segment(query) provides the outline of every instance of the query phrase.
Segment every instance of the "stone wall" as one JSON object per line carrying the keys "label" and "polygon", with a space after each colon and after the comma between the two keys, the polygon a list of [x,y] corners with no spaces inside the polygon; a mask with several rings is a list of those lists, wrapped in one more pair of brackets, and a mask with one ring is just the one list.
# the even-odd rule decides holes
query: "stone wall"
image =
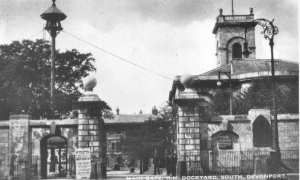
{"label": "stone wall", "polygon": [[[204,169],[215,168],[221,166],[227,170],[231,167],[236,173],[241,171],[251,173],[259,171],[254,167],[259,167],[259,164],[265,163],[271,149],[271,147],[254,147],[253,140],[253,124],[257,118],[265,118],[268,124],[270,121],[270,111],[262,109],[254,109],[250,110],[248,115],[227,115],[215,117],[208,120],[202,119],[193,106],[188,106],[184,107],[180,107],[178,112],[177,127],[177,153],[179,163],[186,162],[187,174],[190,175],[198,175],[202,173]],[[298,114],[289,115],[287,114],[278,115],[279,123],[279,140],[283,158],[285,163],[290,164],[299,158],[296,153],[299,151],[299,127],[298,129],[299,121]],[[215,146],[215,140],[211,137],[221,132],[228,135],[232,133],[237,135],[237,141],[232,140],[232,148],[223,150]],[[255,157],[262,157],[255,161]],[[229,141],[225,137],[226,144]],[[242,162],[243,167],[239,166]],[[239,169],[233,169],[239,167]]]}
{"label": "stone wall", "polygon": [[0,128],[0,180],[3,177],[8,177],[9,173],[9,150],[8,146],[9,134],[9,129],[7,128]]}
{"label": "stone wall", "polygon": [[243,122],[243,121],[238,122],[234,122],[232,123],[233,129],[233,131],[239,135],[239,146],[240,150],[248,150],[252,148],[253,148],[253,141],[252,136],[253,138],[251,125],[248,120],[248,123],[247,120],[243,120],[247,122]]}
{"label": "stone wall", "polygon": [[30,169],[31,161],[30,157],[31,149],[29,146],[30,141],[29,130],[29,122],[30,116],[26,114],[18,114],[16,115],[10,115],[9,126],[9,155],[10,171],[9,173],[10,177],[18,178],[23,179],[29,178],[30,174]]}
{"label": "stone wall", "polygon": [[[232,55],[232,50],[231,46],[233,41],[238,42],[239,42],[242,47],[243,47],[244,40],[245,34],[245,28],[243,27],[232,26],[229,26],[225,27],[220,27],[217,32],[216,37],[217,43],[218,41],[217,54],[217,58],[218,62],[222,65],[226,64],[227,59],[229,63],[229,60],[230,62],[232,58],[231,53]],[[247,38],[248,46],[251,51],[251,53],[248,58],[244,57],[242,58],[249,59],[255,59],[256,55],[255,50],[255,31],[254,27],[249,27],[247,30]]]}
{"label": "stone wall", "polygon": [[281,120],[283,121],[279,121],[278,126],[279,144],[281,150],[299,150],[299,121],[291,120]]}
{"label": "stone wall", "polygon": [[35,128],[31,128],[31,140],[32,158],[32,166],[31,164],[32,171],[32,175],[35,176],[39,177],[40,176],[41,166],[41,157],[40,152],[41,154],[40,147],[41,147],[40,145],[41,139],[50,133],[50,129],[45,127],[33,127]]}

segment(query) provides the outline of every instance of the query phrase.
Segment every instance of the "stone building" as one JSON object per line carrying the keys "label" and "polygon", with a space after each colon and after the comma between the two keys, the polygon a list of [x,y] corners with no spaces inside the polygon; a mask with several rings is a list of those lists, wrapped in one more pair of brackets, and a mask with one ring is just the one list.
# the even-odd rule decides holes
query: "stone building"
{"label": "stone building", "polygon": [[[129,131],[133,131],[137,129],[142,128],[145,124],[150,118],[153,118],[153,115],[149,114],[119,114],[119,112],[117,112],[117,114],[111,119],[104,119],[105,123],[105,127],[107,135],[107,165],[108,169],[115,170],[127,170],[129,161],[131,160],[125,152],[124,154],[122,140],[126,139],[127,136]],[[137,168],[138,166],[138,162],[135,162],[136,166]]]}
{"label": "stone building", "polygon": [[[177,172],[179,176],[186,175],[221,174],[242,174],[265,173],[268,171],[267,160],[272,150],[272,141],[271,114],[269,109],[249,109],[248,113],[242,114],[233,114],[216,115],[212,110],[214,106],[214,99],[217,90],[221,89],[231,91],[231,96],[256,82],[260,82],[269,83],[271,75],[270,60],[264,59],[256,59],[255,54],[256,49],[255,40],[255,27],[253,10],[251,7],[249,15],[224,15],[222,9],[217,17],[213,32],[216,38],[216,45],[217,67],[205,73],[189,77],[179,76],[174,80],[169,97],[170,104],[176,109],[178,109],[177,116],[174,117],[177,125],[176,139],[177,151]],[[299,148],[299,118],[298,114],[278,114],[279,143],[282,160],[289,172],[298,172]],[[294,84],[298,89],[298,64],[292,62],[281,60],[276,60],[275,71],[277,85],[288,87],[286,84]],[[228,107],[232,113],[232,97],[228,97]],[[248,49],[248,54],[244,53]]]}
{"label": "stone building", "polygon": [[163,162],[166,157],[166,153],[171,153],[174,148],[172,145],[172,139],[167,140],[164,138],[171,137],[173,131],[172,120],[164,118],[159,114],[157,109],[153,107],[152,114],[120,114],[118,109],[113,118],[104,118],[107,141],[107,166],[108,170],[128,170],[133,167],[139,171],[140,167],[141,159],[143,164],[144,169],[154,173],[154,166],[155,152],[156,150],[161,159],[160,164],[161,168],[167,165]]}

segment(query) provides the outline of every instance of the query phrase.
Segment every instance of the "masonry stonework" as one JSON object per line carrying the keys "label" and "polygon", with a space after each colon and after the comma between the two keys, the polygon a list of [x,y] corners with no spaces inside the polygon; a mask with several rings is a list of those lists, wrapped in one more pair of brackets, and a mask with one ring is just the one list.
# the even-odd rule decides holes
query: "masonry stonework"
{"label": "masonry stonework", "polygon": [[[253,123],[262,117],[269,123],[271,122],[270,110],[260,109],[251,109],[247,115],[225,115],[213,117],[208,120],[204,120],[196,109],[198,108],[189,105],[184,107],[179,106],[178,115],[177,143],[178,163],[178,169],[182,175],[200,175],[206,172],[212,172],[216,173],[221,171],[235,173],[267,173],[266,165],[269,155],[272,150],[270,146],[259,147],[255,147],[253,136],[256,133],[253,129]],[[295,161],[299,158],[297,154],[298,150],[298,141],[299,137],[298,127],[299,119],[298,115],[292,114],[279,114],[279,136],[280,146],[282,150],[282,157],[287,166],[295,167]]]}
{"label": "masonry stonework", "polygon": [[[222,13],[217,17],[217,21],[215,27],[214,32],[217,44],[216,47],[216,53],[218,65],[224,65],[229,63],[233,59],[232,54],[232,46],[235,42],[240,44],[243,52],[245,50],[244,43],[247,41],[248,47],[251,52],[248,57],[244,55],[242,55],[241,59],[256,59],[255,31],[255,24],[251,22],[254,18],[253,11],[248,15],[237,15],[239,16],[223,15]],[[246,37],[246,41],[245,40]]]}
{"label": "masonry stonework", "polygon": [[31,150],[29,147],[29,120],[30,116],[26,114],[20,114],[18,115],[10,115],[10,119],[9,124],[10,125],[9,132],[9,148],[10,168],[10,172],[9,176],[12,177],[18,177],[22,179],[24,179],[29,178],[31,159]]}
{"label": "masonry stonework", "polygon": [[0,130],[0,177],[8,177],[9,175],[9,159],[10,161],[9,154],[9,131],[8,127],[1,127]]}

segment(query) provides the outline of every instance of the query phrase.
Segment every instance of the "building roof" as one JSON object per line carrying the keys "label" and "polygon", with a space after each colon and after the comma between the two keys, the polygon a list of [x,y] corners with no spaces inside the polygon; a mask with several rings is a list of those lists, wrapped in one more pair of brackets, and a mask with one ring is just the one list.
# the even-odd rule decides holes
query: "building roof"
{"label": "building roof", "polygon": [[[216,82],[221,79],[225,81],[229,79],[229,76],[224,73],[230,74],[231,79],[233,83],[237,83],[257,79],[262,79],[271,77],[271,61],[268,59],[250,59],[246,60],[234,60],[230,63],[216,68],[204,73],[197,75],[192,75],[187,86],[191,88],[196,87],[216,87]],[[289,78],[293,77],[297,79],[299,71],[299,66],[298,62],[294,62],[279,60],[275,60],[275,76],[282,78]],[[176,80],[174,80],[169,96],[169,101],[174,96],[177,88],[184,90],[183,86],[180,81],[180,76],[177,76]],[[218,76],[220,72],[220,77]]]}
{"label": "building roof", "polygon": [[126,123],[143,123],[151,118],[153,120],[157,118],[157,116],[150,114],[122,114],[118,115],[114,115],[114,118],[112,119],[104,119],[104,122],[109,124]]}
{"label": "building roof", "polygon": [[[199,75],[205,76],[218,75],[218,72],[222,71],[229,72],[231,71],[232,76],[233,75],[238,75],[248,73],[263,72],[265,71],[270,72],[271,70],[271,61],[268,59],[251,59],[247,60],[233,60],[232,63],[224,65],[204,73]],[[275,71],[278,72],[288,72],[289,75],[293,75],[298,74],[299,69],[298,67],[298,63],[294,62],[279,60],[275,60]]]}
{"label": "building roof", "polygon": [[[271,76],[271,61],[268,59],[252,59],[247,60],[233,60],[231,63],[221,66],[199,75],[194,75],[191,80],[195,82],[200,81],[215,81],[220,80],[218,76],[220,71],[220,79],[228,79],[228,76],[221,72],[225,72],[230,73],[232,80],[237,80],[241,81],[251,79],[269,77]],[[275,60],[275,75],[278,76],[283,77],[298,76],[299,70],[299,65],[297,62],[293,62],[280,60]]]}

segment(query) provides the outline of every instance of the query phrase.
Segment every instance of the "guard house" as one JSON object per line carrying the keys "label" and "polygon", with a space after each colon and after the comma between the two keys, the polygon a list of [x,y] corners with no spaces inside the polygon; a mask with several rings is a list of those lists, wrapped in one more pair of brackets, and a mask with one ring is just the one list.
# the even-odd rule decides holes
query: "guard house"
{"label": "guard house", "polygon": [[[215,104],[217,90],[230,91],[232,96],[257,82],[269,83],[271,75],[271,64],[269,59],[256,59],[255,31],[254,14],[252,7],[249,14],[241,15],[224,15],[221,8],[212,32],[216,38],[216,47],[217,67],[207,72],[189,77],[177,76],[173,82],[169,97],[170,104],[178,110],[175,120],[177,125],[176,141],[178,162],[177,163],[177,172],[178,176],[189,175],[187,176],[210,174],[258,174],[267,172],[267,160],[272,150],[271,144],[272,140],[271,119],[270,108],[256,109],[249,109],[247,113],[243,114],[235,114],[232,110],[232,97],[227,97],[229,103],[224,103],[227,108],[231,110],[224,114],[218,114],[213,111]],[[298,154],[299,150],[298,146],[299,136],[299,114],[278,114],[279,144],[281,151],[281,156],[282,160],[290,172],[299,172],[297,162],[299,158]],[[291,86],[298,88],[298,63],[291,62],[277,59],[275,65],[276,84],[287,89]]]}

